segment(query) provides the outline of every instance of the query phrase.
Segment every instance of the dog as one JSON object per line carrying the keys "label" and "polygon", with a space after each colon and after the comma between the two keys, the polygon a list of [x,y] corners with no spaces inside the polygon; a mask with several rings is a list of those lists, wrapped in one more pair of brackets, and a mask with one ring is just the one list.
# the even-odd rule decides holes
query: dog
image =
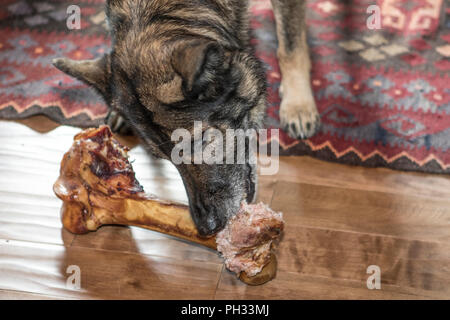
{"label": "dog", "polygon": [[[112,37],[111,52],[95,60],[76,61],[65,58],[56,59],[53,64],[62,71],[94,87],[102,96],[110,109],[107,122],[113,130],[120,131],[127,127],[139,136],[150,152],[159,157],[170,160],[175,143],[171,141],[171,134],[177,127],[193,131],[194,121],[202,121],[204,129],[214,128],[224,132],[228,129],[256,129],[261,128],[266,104],[266,84],[263,66],[255,56],[250,40],[248,2],[243,0],[108,0],[106,4],[106,14]],[[278,55],[282,76],[280,117],[283,128],[294,138],[309,138],[319,129],[320,121],[310,85],[310,61],[306,39],[305,10],[305,0],[272,0],[276,21],[279,46]],[[247,160],[245,164],[226,165],[186,164],[176,165],[185,185],[192,217],[201,235],[210,236],[223,229],[228,220],[237,212],[242,201],[253,202],[256,192],[256,167]]]}

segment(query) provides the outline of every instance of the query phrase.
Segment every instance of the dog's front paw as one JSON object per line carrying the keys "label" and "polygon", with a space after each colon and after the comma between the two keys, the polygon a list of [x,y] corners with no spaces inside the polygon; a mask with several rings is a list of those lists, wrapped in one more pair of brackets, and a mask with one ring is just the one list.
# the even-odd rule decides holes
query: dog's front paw
{"label": "dog's front paw", "polygon": [[112,132],[115,133],[123,135],[132,135],[133,133],[132,129],[129,127],[125,120],[118,112],[114,110],[110,110],[105,120],[105,124],[109,126]]}
{"label": "dog's front paw", "polygon": [[285,96],[285,97],[282,101],[280,108],[280,112],[281,128],[287,132],[292,138],[299,139],[306,139],[311,137],[316,134],[320,127],[320,116],[317,110],[316,105],[313,99],[302,100],[296,99],[291,99]]}

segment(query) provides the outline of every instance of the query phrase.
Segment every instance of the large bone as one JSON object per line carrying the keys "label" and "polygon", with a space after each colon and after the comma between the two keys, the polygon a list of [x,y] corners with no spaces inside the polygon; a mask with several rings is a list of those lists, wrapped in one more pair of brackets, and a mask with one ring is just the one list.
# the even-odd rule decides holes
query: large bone
{"label": "large bone", "polygon": [[[64,227],[74,234],[82,234],[94,231],[104,225],[119,225],[136,226],[166,234],[203,245],[217,251],[216,237],[204,238],[199,235],[191,217],[187,206],[157,199],[144,193],[142,188],[136,178],[131,165],[128,161],[127,149],[123,147],[114,139],[108,127],[104,126],[98,129],[88,129],[75,136],[73,146],[65,155],[61,164],[60,176],[54,185],[54,192],[63,202],[61,217]],[[245,272],[241,272],[240,277],[242,281],[252,285],[262,284],[274,278],[276,271],[276,260],[274,255],[265,255],[256,257],[263,268],[261,272],[254,276],[249,277]],[[282,221],[274,220],[272,224],[262,230],[260,240],[253,232],[251,244],[256,245],[262,243],[270,246],[273,239],[277,238],[283,228]]]}

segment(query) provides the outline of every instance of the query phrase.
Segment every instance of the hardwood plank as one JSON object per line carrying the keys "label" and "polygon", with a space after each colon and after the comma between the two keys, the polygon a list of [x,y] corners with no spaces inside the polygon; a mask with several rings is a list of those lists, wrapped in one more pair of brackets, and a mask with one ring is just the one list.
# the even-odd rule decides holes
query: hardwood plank
{"label": "hardwood plank", "polygon": [[[18,175],[14,176],[15,172],[11,170],[10,174],[0,174],[0,238],[59,244],[71,243],[74,237],[72,234],[62,229],[62,225],[60,221],[60,201],[53,195],[51,190],[52,184],[39,181],[33,179],[31,184],[29,175]],[[14,191],[8,191],[10,187]]]}
{"label": "hardwood plank", "polygon": [[176,239],[172,237],[136,227],[122,227],[108,226],[102,228],[96,232],[85,235],[77,235],[72,244],[73,247],[78,247],[93,248],[126,252],[132,252],[155,256],[192,261],[207,261],[222,264],[222,259],[219,257],[217,252],[204,247]]}
{"label": "hardwood plank", "polygon": [[257,196],[255,202],[263,202],[269,205],[271,204],[274,195],[275,187],[277,183],[277,180],[271,177],[260,176],[258,179]]}
{"label": "hardwood plank", "polygon": [[[224,270],[215,297],[219,299],[239,298],[246,299],[400,299],[432,298],[450,299],[450,245],[433,242],[414,241],[352,232],[346,232],[287,225],[284,236],[277,249],[278,269],[277,279],[272,282],[257,289],[241,285],[230,272]],[[368,276],[367,268],[372,265],[380,266],[381,272],[381,282],[382,290],[368,290],[366,284]]]}
{"label": "hardwood plank", "polygon": [[17,291],[1,290],[0,291],[0,300],[65,300],[69,298],[53,296],[29,293]]}
{"label": "hardwood plank", "polygon": [[24,119],[15,120],[14,122],[20,123],[32,129],[41,133],[45,133],[51,131],[60,126],[59,124],[47,117],[43,115],[37,115],[32,117]]}
{"label": "hardwood plank", "polygon": [[[63,151],[56,149],[57,143],[51,143],[46,148],[46,139],[39,140],[27,139],[26,136],[37,137],[43,136],[17,124],[7,123],[6,129],[2,122],[0,133],[2,146],[0,153],[0,238],[57,244],[72,243],[74,236],[62,229],[59,214],[61,203],[53,194],[52,186],[58,175],[59,167],[58,159],[62,158]],[[17,136],[11,135],[17,130]]]}
{"label": "hardwood plank", "polygon": [[339,279],[346,279],[364,282],[368,277],[366,271],[368,266],[375,265],[381,268],[382,284],[386,284],[425,291],[427,290],[441,293],[442,295],[450,298],[450,245],[441,243],[402,239],[351,232],[334,231],[330,230],[292,226],[288,225],[283,240],[280,244],[277,253],[279,264],[279,271],[295,272],[301,274]]}
{"label": "hardwood plank", "polygon": [[275,179],[291,182],[301,182],[311,184],[335,187],[343,187],[349,189],[388,192],[394,194],[404,194],[437,199],[450,198],[450,175],[429,174],[414,172],[405,172],[393,170],[385,168],[369,168],[326,162],[306,156],[301,157],[297,156],[280,157],[279,162],[279,170]]}
{"label": "hardwood plank", "polygon": [[[62,246],[13,241],[0,240],[0,290],[15,291],[73,298],[120,299],[209,299],[213,297],[222,265],[214,263],[185,261],[137,254],[116,252],[73,247],[67,248]],[[68,275],[66,271],[69,265],[78,265],[81,270],[81,291],[76,291],[65,288]]]}
{"label": "hardwood plank", "polygon": [[233,300],[237,299],[250,300],[287,300],[291,299],[296,300],[313,300],[318,299],[333,300],[367,299],[371,300],[380,299],[429,299],[434,298],[438,299],[440,297],[431,297],[402,288],[397,288],[387,285],[382,285],[381,290],[368,290],[365,283],[354,281],[316,277],[296,273],[286,272],[279,272],[274,280],[262,286],[254,287],[245,285],[236,278],[236,276],[228,272],[224,272],[215,295],[215,299],[222,300]]}
{"label": "hardwood plank", "polygon": [[430,199],[426,201],[413,195],[395,194],[380,192],[371,192],[363,190],[349,190],[345,188],[322,186],[301,183],[279,182],[276,186],[272,206],[274,210],[285,212],[286,225],[307,226],[328,229],[335,229],[394,236],[403,238],[420,240],[450,242],[450,202],[446,200]]}
{"label": "hardwood plank", "polygon": [[[277,299],[290,298],[351,299],[355,297],[365,299],[410,299],[428,297],[443,299],[450,299],[450,246],[448,242],[450,228],[439,226],[448,222],[450,215],[446,201],[431,200],[427,202],[417,198],[401,195],[362,191],[277,181],[272,205],[273,209],[283,211],[287,223],[284,236],[277,249],[280,283],[278,279],[258,290],[241,286],[227,270],[223,272],[215,298],[221,299],[229,296],[247,299],[272,298]],[[369,265],[378,265],[382,271],[382,293],[366,289],[367,269]],[[424,238],[432,241],[413,240],[414,238]],[[404,236],[404,240],[391,235]],[[329,292],[338,287],[343,289]],[[412,218],[409,210],[414,210]],[[437,235],[432,232],[441,230]],[[350,231],[341,231],[332,229],[341,229]],[[371,234],[363,233],[364,229]]]}

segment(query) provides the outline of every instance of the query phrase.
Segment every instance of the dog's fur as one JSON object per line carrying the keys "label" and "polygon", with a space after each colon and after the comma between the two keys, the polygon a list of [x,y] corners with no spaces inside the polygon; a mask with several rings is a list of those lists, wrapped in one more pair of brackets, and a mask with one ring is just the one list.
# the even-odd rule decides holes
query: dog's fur
{"label": "dog's fur", "polygon": [[[93,86],[104,98],[111,110],[108,120],[113,129],[120,129],[125,122],[138,135],[153,154],[169,160],[174,144],[170,139],[172,131],[179,128],[193,130],[194,121],[203,121],[204,129],[215,128],[220,130],[257,128],[261,127],[265,106],[265,79],[262,65],[255,57],[250,42],[246,0],[109,0],[105,8],[113,39],[112,52],[94,61],[75,61],[63,58],[55,60],[55,67]],[[281,123],[292,136],[303,138],[311,136],[318,129],[319,119],[309,84],[309,73],[310,65],[306,42],[303,0],[272,0],[277,21],[280,65],[283,77],[282,88],[283,100],[280,111]],[[211,235],[223,228],[226,222],[237,210],[242,200],[252,201],[255,193],[256,171],[253,165],[231,165],[183,164],[177,166],[186,187],[192,216],[201,235]]]}

